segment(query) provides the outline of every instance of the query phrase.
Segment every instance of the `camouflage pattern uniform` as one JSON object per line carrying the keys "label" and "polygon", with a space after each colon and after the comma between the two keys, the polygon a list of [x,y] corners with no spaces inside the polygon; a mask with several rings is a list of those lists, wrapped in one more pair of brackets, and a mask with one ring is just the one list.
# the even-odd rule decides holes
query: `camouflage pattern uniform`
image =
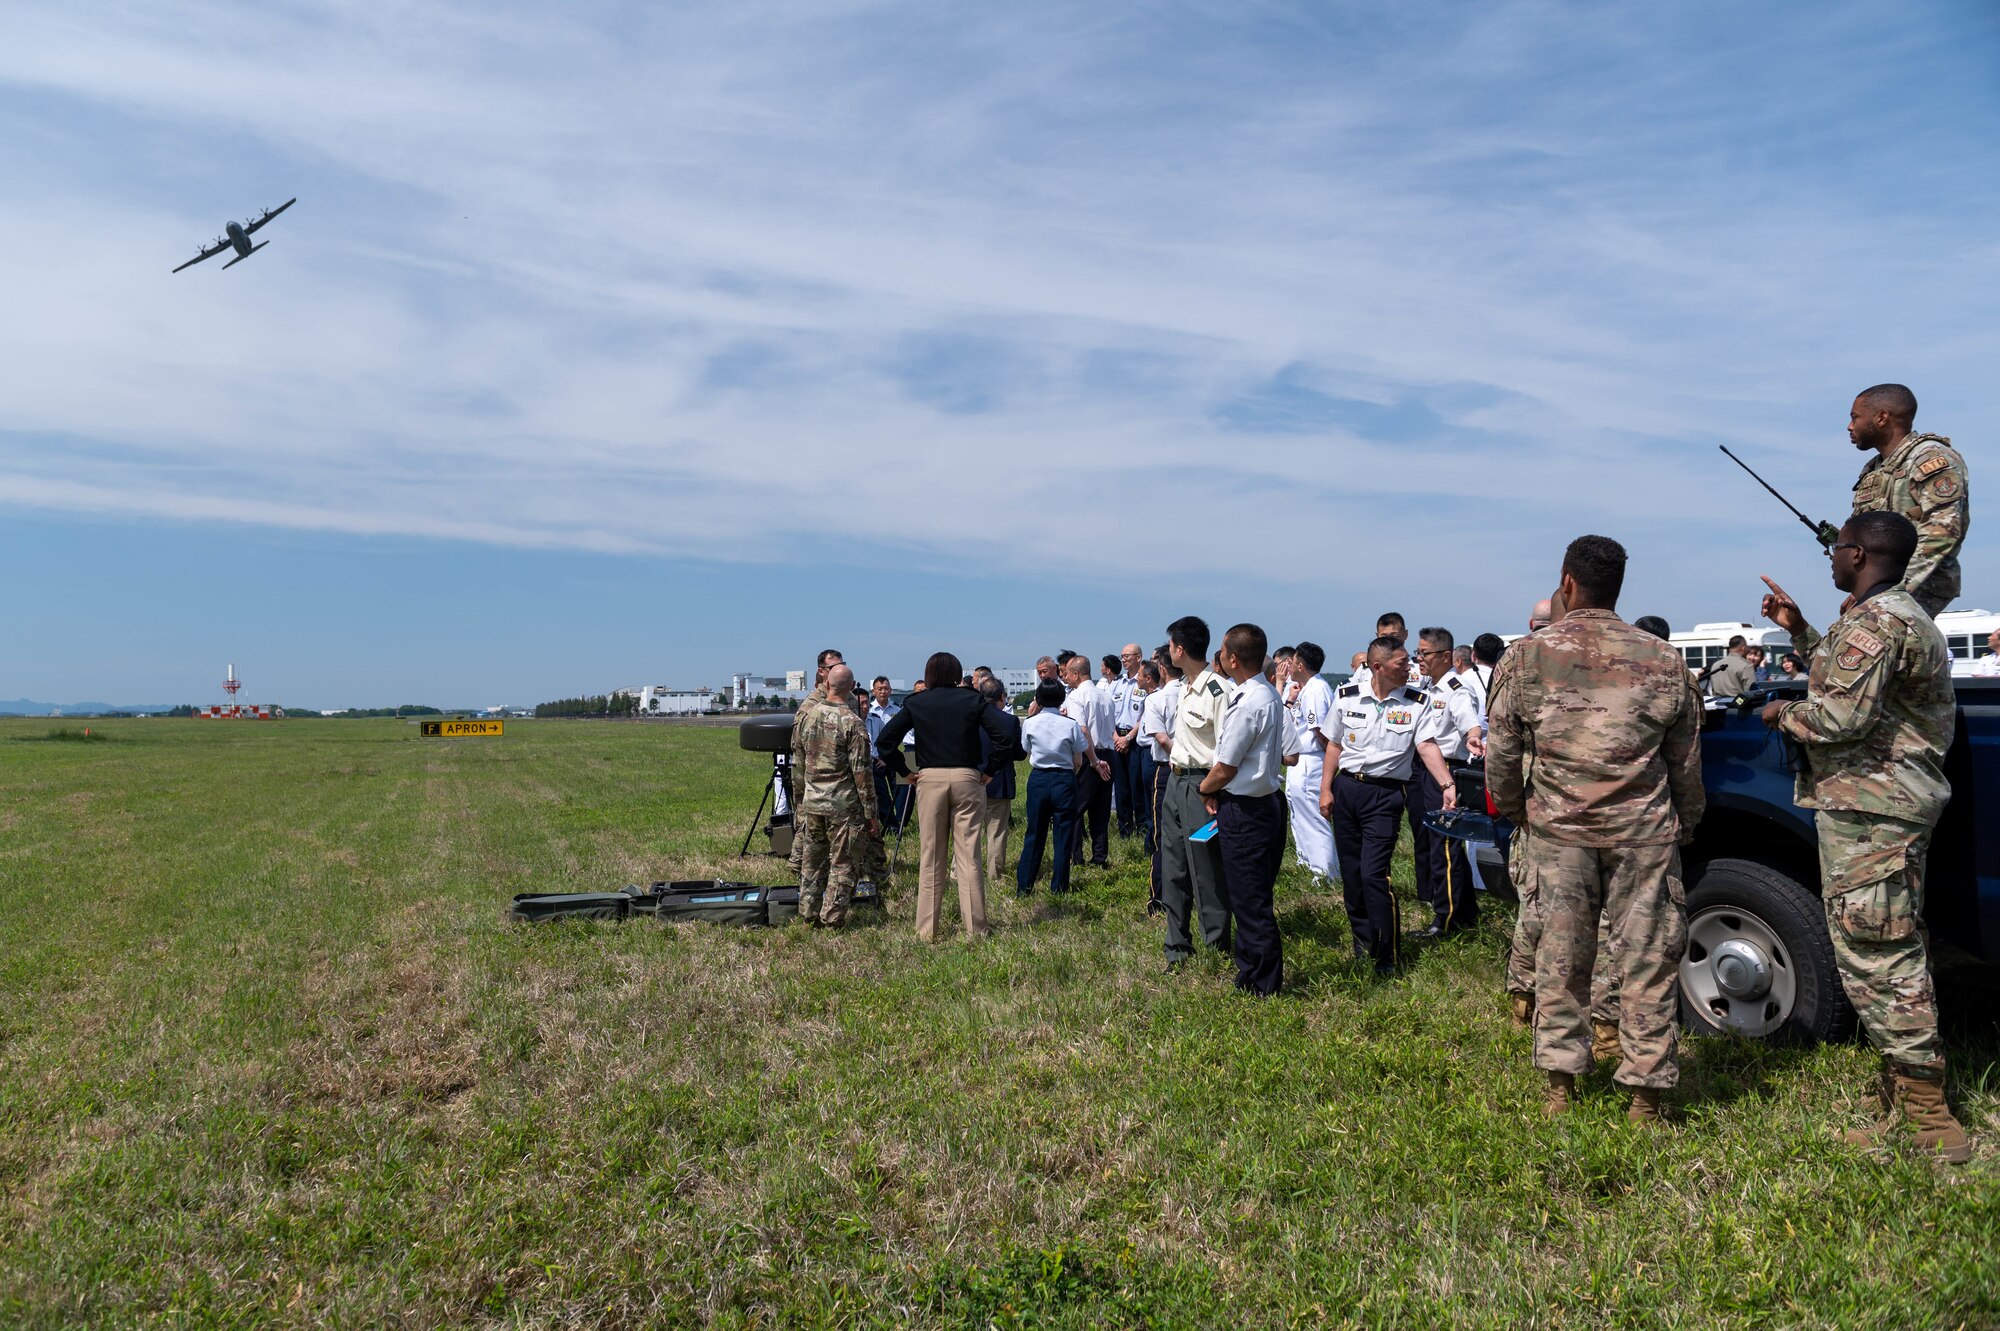
{"label": "camouflage pattern uniform", "polygon": [[1864,596],[1846,611],[1824,639],[1808,626],[1792,639],[1794,651],[1811,664],[1807,699],[1783,706],[1776,728],[1805,747],[1808,763],[1798,776],[1797,804],[1815,810],[1827,921],[1845,990],[1875,1048],[1917,1076],[1942,1078],[1944,1062],[1922,918],[1924,860],[1930,838],[1950,795],[1941,767],[1956,726],[1948,647],[1930,617],[1909,590],[1884,585]]}
{"label": "camouflage pattern uniform", "polygon": [[1958,552],[1969,531],[1969,484],[1964,460],[1945,437],[1927,433],[1912,433],[1885,456],[1873,457],[1862,469],[1853,489],[1853,514],[1882,510],[1898,513],[1916,525],[1919,537],[1918,547],[1908,566],[1902,584],[1929,616],[1940,614],[1962,591]]}
{"label": "camouflage pattern uniform", "polygon": [[795,815],[802,852],[799,917],[835,927],[845,922],[852,900],[861,841],[876,813],[871,754],[864,722],[848,706],[828,705],[824,699],[795,723],[792,765],[804,790]]}
{"label": "camouflage pattern uniform", "polygon": [[1580,1075],[1591,1070],[1590,1004],[1601,917],[1619,979],[1617,1021],[1622,1049],[1615,1079],[1627,1088],[1663,1088],[1677,1084],[1677,978],[1686,939],[1685,905],[1677,843],[1690,836],[1705,809],[1699,758],[1700,704],[1681,659],[1669,645],[1604,610],[1584,609],[1510,646],[1495,673],[1489,707],[1488,784],[1497,808],[1529,833],[1532,849],[1523,869],[1542,924],[1535,952],[1535,1065],[1549,1072]]}

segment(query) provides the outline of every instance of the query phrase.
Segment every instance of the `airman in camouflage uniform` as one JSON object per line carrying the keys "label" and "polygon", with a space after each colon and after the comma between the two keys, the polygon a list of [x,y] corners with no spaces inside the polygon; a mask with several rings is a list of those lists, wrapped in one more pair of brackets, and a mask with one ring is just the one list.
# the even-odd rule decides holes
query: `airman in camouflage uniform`
{"label": "airman in camouflage uniform", "polygon": [[1836,586],[1850,594],[1848,606],[1824,639],[1812,629],[1789,596],[1769,580],[1764,612],[1792,635],[1793,649],[1811,664],[1806,700],[1773,702],[1764,709],[1764,721],[1804,747],[1807,761],[1799,775],[1796,803],[1815,812],[1827,923],[1844,988],[1871,1042],[1884,1058],[1880,1120],[1873,1129],[1847,1134],[1855,1144],[1872,1144],[1892,1128],[1898,1110],[1917,1144],[1956,1162],[1969,1158],[1970,1145],[1944,1099],[1944,1060],[1922,918],[1924,861],[1930,838],[1951,794],[1941,767],[1956,725],[1948,648],[1931,618],[1900,581],[1919,539],[1914,525],[1898,513],[1868,513],[1851,518],[1831,552]]}
{"label": "airman in camouflage uniform", "polygon": [[865,723],[846,702],[853,686],[852,672],[843,664],[829,669],[824,701],[795,724],[792,763],[803,790],[795,817],[801,824],[802,863],[799,918],[831,926],[844,924],[852,901],[861,838],[877,823],[871,754]]}
{"label": "airman in camouflage uniform", "polygon": [[1624,573],[1625,551],[1609,538],[1588,535],[1572,543],[1563,559],[1562,619],[1510,646],[1495,673],[1489,705],[1488,785],[1497,809],[1528,831],[1531,849],[1523,871],[1542,926],[1535,950],[1534,1063],[1548,1074],[1550,1113],[1568,1110],[1575,1077],[1592,1067],[1590,1012],[1601,921],[1611,947],[1605,963],[1618,971],[1617,1020],[1620,1052],[1614,1080],[1631,1092],[1630,1119],[1657,1123],[1661,1091],[1677,1083],[1677,978],[1687,936],[1678,844],[1690,837],[1706,806],[1699,771],[1699,703],[1679,654],[1658,638],[1619,620],[1614,608]]}
{"label": "airman in camouflage uniform", "polygon": [[1911,431],[1917,405],[1914,395],[1902,385],[1879,385],[1864,391],[1851,407],[1849,435],[1857,448],[1877,450],[1878,455],[1865,465],[1854,485],[1852,515],[1882,510],[1899,514],[1915,524],[1919,543],[1900,584],[1934,618],[1962,592],[1958,553],[1969,531],[1969,486],[1965,462],[1946,436]]}

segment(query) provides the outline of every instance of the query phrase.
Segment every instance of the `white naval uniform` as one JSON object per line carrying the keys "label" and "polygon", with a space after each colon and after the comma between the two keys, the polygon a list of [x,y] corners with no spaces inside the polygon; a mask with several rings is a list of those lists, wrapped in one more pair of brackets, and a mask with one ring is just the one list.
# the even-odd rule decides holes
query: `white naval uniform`
{"label": "white naval uniform", "polygon": [[1470,757],[1470,737],[1481,729],[1480,708],[1473,690],[1455,674],[1447,673],[1445,682],[1429,686],[1431,710],[1441,717],[1440,731],[1435,737],[1442,755],[1449,762],[1462,762]]}
{"label": "white naval uniform", "polygon": [[1215,762],[1237,769],[1225,788],[1230,793],[1252,799],[1276,794],[1283,783],[1286,718],[1274,688],[1259,675],[1231,687],[1215,739]]}
{"label": "white naval uniform", "polygon": [[1323,677],[1315,676],[1304,683],[1288,709],[1293,741],[1300,760],[1287,771],[1286,790],[1296,860],[1312,874],[1332,880],[1339,877],[1330,824],[1319,809],[1319,794],[1325,748],[1325,734],[1331,733],[1334,698],[1333,688]]}
{"label": "white naval uniform", "polygon": [[1487,676],[1491,673],[1476,664],[1464,671],[1453,671],[1449,677],[1459,680],[1465,689],[1472,693],[1482,727],[1485,723],[1486,703],[1488,687]]}
{"label": "white naval uniform", "polygon": [[1332,730],[1321,727],[1330,744],[1340,747],[1339,770],[1377,778],[1407,782],[1413,774],[1418,742],[1437,739],[1441,726],[1441,712],[1431,707],[1427,691],[1410,685],[1392,691],[1386,699],[1376,699],[1373,690],[1349,684],[1336,691]]}
{"label": "white naval uniform", "polygon": [[1111,703],[1108,687],[1086,680],[1072,691],[1061,709],[1062,714],[1077,722],[1083,729],[1093,749],[1110,749],[1113,744],[1113,728]]}
{"label": "white naval uniform", "polygon": [[1168,765],[1171,751],[1154,740],[1154,734],[1165,734],[1171,742],[1174,730],[1175,715],[1183,687],[1183,680],[1176,677],[1162,688],[1145,696],[1140,725],[1144,739],[1156,764]]}

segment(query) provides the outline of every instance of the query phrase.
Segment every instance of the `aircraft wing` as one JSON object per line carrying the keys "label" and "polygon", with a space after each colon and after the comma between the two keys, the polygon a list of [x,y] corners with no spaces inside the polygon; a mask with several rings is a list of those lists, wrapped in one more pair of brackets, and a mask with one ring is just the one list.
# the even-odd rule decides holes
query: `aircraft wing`
{"label": "aircraft wing", "polygon": [[247,223],[243,229],[246,234],[252,233],[293,205],[297,201],[295,197],[274,209],[267,209],[263,215],[254,221]]}
{"label": "aircraft wing", "polygon": [[225,239],[219,239],[213,246],[202,249],[196,256],[175,268],[172,272],[178,272],[230,248],[230,243]]}

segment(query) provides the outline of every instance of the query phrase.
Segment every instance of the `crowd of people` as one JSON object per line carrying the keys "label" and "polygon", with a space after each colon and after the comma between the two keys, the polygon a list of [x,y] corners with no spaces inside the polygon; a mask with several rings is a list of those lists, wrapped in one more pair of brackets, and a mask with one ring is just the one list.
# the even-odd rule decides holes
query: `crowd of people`
{"label": "crowd of people", "polygon": [[[1823,638],[1770,580],[1763,610],[1793,645],[1774,668],[1743,637],[1698,675],[1670,644],[1664,619],[1617,615],[1627,553],[1606,536],[1578,537],[1563,554],[1556,592],[1531,610],[1526,634],[1509,644],[1490,632],[1464,646],[1442,625],[1418,628],[1413,653],[1402,614],[1383,614],[1341,683],[1325,678],[1326,651],[1311,641],[1273,649],[1261,626],[1238,622],[1216,639],[1200,617],[1176,618],[1150,655],[1135,642],[1096,661],[1071,650],[1040,658],[1033,698],[1019,717],[990,670],[965,673],[950,652],[930,656],[921,686],[898,708],[880,677],[864,710],[839,652],[821,652],[819,686],[796,721],[793,766],[801,781],[802,919],[841,924],[857,873],[879,864],[882,827],[914,818],[920,832],[916,932],[937,939],[946,877],[955,880],[965,934],[986,935],[985,887],[1005,875],[1017,762],[1029,764],[1022,846],[1011,866],[1017,893],[1071,891],[1076,867],[1108,865],[1111,834],[1143,839],[1167,971],[1177,971],[1204,945],[1232,955],[1238,988],[1265,997],[1282,990],[1285,954],[1273,894],[1286,844],[1313,880],[1341,886],[1355,957],[1386,977],[1403,964],[1407,938],[1389,864],[1407,822],[1424,936],[1439,938],[1476,925],[1478,892],[1463,842],[1440,832],[1464,771],[1513,828],[1507,863],[1520,901],[1506,976],[1515,1018],[1531,1029],[1551,1113],[1569,1109],[1578,1075],[1608,1061],[1635,1123],[1658,1123],[1662,1092],[1678,1083],[1677,982],[1687,937],[1680,854],[1706,811],[1700,769],[1700,713],[1804,670],[1809,682],[1767,703],[1761,717],[1807,752],[1797,800],[1817,814],[1830,933],[1848,995],[1884,1059],[1881,1121],[1849,1137],[1870,1144],[1900,1121],[1919,1145],[1962,1160],[1970,1150],[1943,1097],[1944,1062],[1920,920],[1924,852],[1948,795],[1941,768],[1955,720],[1948,651],[1931,617],[1957,593],[1956,541],[1937,542],[1936,524],[1964,535],[1963,464],[1938,436],[1913,436],[1914,397],[1890,384],[1858,397],[1850,433],[1879,454],[1857,485],[1855,513],[1827,550],[1843,612]],[[1931,508],[1908,514],[1911,486]]]}

